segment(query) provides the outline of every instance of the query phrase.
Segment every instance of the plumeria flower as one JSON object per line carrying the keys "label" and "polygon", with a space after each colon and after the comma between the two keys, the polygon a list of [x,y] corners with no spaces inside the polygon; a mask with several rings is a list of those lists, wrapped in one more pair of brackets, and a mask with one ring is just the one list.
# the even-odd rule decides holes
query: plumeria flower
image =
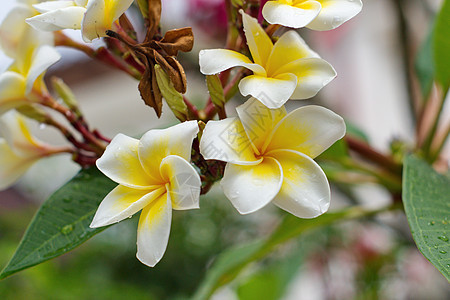
{"label": "plumeria flower", "polygon": [[307,27],[314,30],[324,31],[336,28],[352,18],[360,12],[362,8],[362,4],[361,0],[280,0],[276,1],[268,1],[264,6],[262,12],[264,18],[271,24],[279,24],[288,27],[296,28]]}
{"label": "plumeria flower", "polygon": [[10,186],[15,182],[37,161],[42,158],[52,155],[65,152],[66,148],[52,146],[40,141],[32,136],[25,118],[14,110],[5,113],[0,119],[0,132],[3,136],[0,140],[0,190],[4,190]]}
{"label": "plumeria flower", "polygon": [[345,125],[342,118],[329,110],[319,106],[307,106],[299,108],[287,114],[284,107],[277,109],[269,109],[252,97],[245,103],[237,108],[238,117],[208,122],[203,133],[200,145],[200,150],[205,159],[215,159],[227,162],[221,186],[226,196],[241,214],[247,214],[258,210],[271,202],[295,216],[303,218],[313,218],[326,212],[330,203],[330,188],[326,177],[319,165],[312,160],[345,135]]}
{"label": "plumeria flower", "polygon": [[256,20],[241,11],[242,15],[245,34],[253,61],[244,55],[231,50],[219,49],[201,50],[199,56],[200,69],[203,74],[209,75],[216,74],[233,67],[241,66],[251,70],[254,74],[243,78],[239,84],[239,89],[243,96],[251,95],[256,98],[269,108],[280,108],[288,99],[306,99],[315,96],[321,88],[327,84],[336,76],[336,72],[331,65],[319,57],[319,55],[310,49],[299,35],[294,31],[289,31],[282,35],[274,45],[270,38]]}
{"label": "plumeria flower", "polygon": [[101,203],[90,226],[94,228],[109,225],[130,217],[138,211],[142,210],[139,220],[137,242],[137,258],[143,263],[149,266],[155,266],[163,256],[167,246],[171,226],[172,210],[184,210],[198,208],[201,182],[198,174],[190,163],[192,142],[198,131],[198,124],[194,121],[188,121],[163,130],[150,130],[139,140],[120,134],[115,137],[102,156],[97,162],[97,167],[107,176],[119,184],[115,189],[111,191]]}
{"label": "plumeria flower", "polygon": [[39,30],[48,31],[55,31],[63,29],[81,29],[84,42],[90,42],[94,39],[107,36],[106,31],[111,28],[113,24],[132,4],[134,0],[78,0],[70,1],[61,0],[57,1],[47,1],[32,6],[42,14],[27,19],[27,23]]}
{"label": "plumeria flower", "polygon": [[51,33],[37,31],[29,26],[24,22],[27,17],[33,15],[33,10],[31,6],[19,2],[8,14],[0,26],[0,45],[5,54],[13,58],[13,62],[5,72],[0,75],[0,115],[9,110],[28,103],[33,100],[31,94],[33,90],[39,94],[46,89],[43,81],[43,77],[46,70],[60,59],[60,56],[53,46],[54,40]]}

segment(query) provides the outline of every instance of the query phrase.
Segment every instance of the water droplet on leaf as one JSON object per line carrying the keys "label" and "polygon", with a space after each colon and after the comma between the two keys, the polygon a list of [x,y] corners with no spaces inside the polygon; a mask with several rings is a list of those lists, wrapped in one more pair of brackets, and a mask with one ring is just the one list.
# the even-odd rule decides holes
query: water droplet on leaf
{"label": "water droplet on leaf", "polygon": [[440,236],[437,238],[443,241],[446,242],[450,241],[449,240],[449,238],[447,236],[443,235],[444,236]]}
{"label": "water droplet on leaf", "polygon": [[67,225],[65,226],[61,229],[61,233],[65,235],[66,235],[73,231],[73,225]]}

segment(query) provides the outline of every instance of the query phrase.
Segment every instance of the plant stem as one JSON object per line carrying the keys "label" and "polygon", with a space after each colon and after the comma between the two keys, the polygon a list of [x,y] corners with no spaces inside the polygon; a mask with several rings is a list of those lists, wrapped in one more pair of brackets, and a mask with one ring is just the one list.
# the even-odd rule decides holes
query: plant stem
{"label": "plant stem", "polygon": [[[439,107],[436,113],[436,116],[431,120],[433,120],[433,124],[426,137],[423,145],[422,148],[424,152],[425,157],[431,162],[433,160],[432,157],[433,155],[430,154],[434,138],[435,140],[435,136],[438,126],[439,122],[444,106],[447,94],[446,93],[442,93],[441,97],[439,97]],[[438,152],[437,155],[439,154]]]}
{"label": "plant stem", "polygon": [[397,15],[398,25],[398,29],[400,37],[400,47],[403,64],[404,71],[405,81],[407,88],[406,90],[408,94],[410,112],[414,122],[416,121],[417,117],[416,101],[415,92],[413,85],[413,70],[411,65],[411,59],[413,56],[410,45],[410,40],[409,31],[406,18],[403,7],[404,0],[393,0],[393,4]]}
{"label": "plant stem", "polygon": [[378,152],[374,149],[368,144],[359,140],[354,138],[347,135],[344,138],[350,149],[360,155],[364,158],[391,172],[395,175],[401,175],[402,171],[402,166],[396,162],[390,157]]}
{"label": "plant stem", "polygon": [[120,70],[137,79],[140,79],[141,74],[133,69],[131,69],[115,56],[110,53],[105,47],[101,47],[96,50],[84,44],[76,42],[63,33],[59,31],[54,33],[55,39],[55,45],[69,47],[80,51],[84,53],[88,56],[92,58],[100,61],[119,70]]}

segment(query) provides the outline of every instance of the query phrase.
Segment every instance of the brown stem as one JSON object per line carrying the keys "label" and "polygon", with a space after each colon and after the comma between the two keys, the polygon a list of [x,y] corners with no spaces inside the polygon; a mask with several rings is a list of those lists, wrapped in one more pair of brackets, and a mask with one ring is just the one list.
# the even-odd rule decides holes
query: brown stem
{"label": "brown stem", "polygon": [[411,115],[414,121],[417,117],[417,111],[416,107],[417,102],[415,96],[415,91],[413,85],[413,72],[411,60],[413,56],[412,50],[410,46],[410,33],[408,27],[406,18],[403,7],[404,0],[393,0],[393,4],[397,15],[398,24],[399,28],[398,29],[400,37],[400,47],[402,55],[404,73],[407,89],[408,97],[410,106]]}
{"label": "brown stem", "polygon": [[375,150],[368,144],[352,137],[347,136],[344,138],[347,143],[350,149],[360,155],[364,158],[378,165],[383,168],[392,172],[397,175],[400,174],[401,176],[402,169],[401,165],[395,162],[392,158],[381,153]]}
{"label": "brown stem", "polygon": [[55,45],[68,47],[79,50],[87,55],[92,58],[100,61],[124,72],[135,78],[140,79],[140,75],[129,68],[121,61],[119,60],[113,55],[104,47],[100,47],[100,48],[96,50],[84,44],[76,42],[58,30],[54,35],[55,37]]}
{"label": "brown stem", "polygon": [[184,96],[183,95],[183,100],[186,105],[188,109],[190,114],[193,118],[194,119],[198,120],[199,118],[199,113],[197,108]]}
{"label": "brown stem", "polygon": [[62,114],[77,131],[80,132],[84,139],[91,144],[94,148],[96,154],[101,155],[105,151],[106,145],[96,137],[93,133],[89,131],[86,124],[83,119],[76,116],[71,110],[55,101],[50,95],[40,95],[41,102],[39,103],[54,110]]}

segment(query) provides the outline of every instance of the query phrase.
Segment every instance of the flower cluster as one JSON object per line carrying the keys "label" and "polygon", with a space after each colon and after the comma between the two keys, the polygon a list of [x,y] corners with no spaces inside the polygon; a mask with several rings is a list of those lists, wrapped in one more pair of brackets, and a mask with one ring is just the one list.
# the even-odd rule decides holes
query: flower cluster
{"label": "flower cluster", "polygon": [[[100,227],[116,223],[142,210],[138,227],[137,256],[145,265],[153,266],[160,261],[166,249],[171,225],[172,209],[179,210],[199,208],[199,195],[206,192],[213,183],[220,179],[224,194],[241,214],[252,213],[271,203],[300,218],[314,218],[326,212],[330,204],[330,188],[324,172],[313,159],[345,135],[345,124],[342,118],[329,110],[319,106],[304,106],[288,113],[283,105],[290,99],[307,99],[313,97],[337,75],[334,68],[309,47],[296,31],[288,30],[278,38],[273,37],[274,30],[281,26],[322,30],[333,29],[360,12],[362,3],[358,0],[267,1],[261,11],[255,13],[253,5],[235,3],[227,10],[229,23],[235,21],[235,35],[230,34],[226,49],[206,49],[199,52],[200,71],[207,76],[210,98],[206,107],[199,111],[184,95],[187,82],[183,67],[176,57],[179,51],[188,52],[193,48],[194,37],[191,28],[174,29],[162,34],[160,28],[161,0],[138,1],[146,26],[145,39],[139,40],[134,27],[124,14],[133,0],[21,1],[10,13],[0,27],[1,48],[15,60],[7,71],[0,75],[0,114],[9,111],[4,117],[8,130],[0,141],[1,189],[10,186],[31,163],[42,157],[63,152],[71,153],[74,160],[84,167],[96,164],[99,170],[119,185],[102,200],[90,227]],[[174,113],[182,123],[166,129],[148,131],[139,140],[120,134],[110,140],[88,127],[72,95],[65,85],[56,80],[55,87],[64,104],[54,101],[43,80],[43,73],[60,58],[54,47],[56,39],[58,45],[72,46],[139,79],[139,89],[146,104],[153,107],[159,118],[164,97]],[[56,148],[33,139],[23,122],[23,114],[55,127],[71,142],[70,147]],[[100,37],[105,37],[107,49],[77,44],[60,33],[61,29],[80,29],[85,43]],[[224,108],[225,103],[237,89],[244,96],[252,96],[238,108],[236,117],[227,117]],[[40,105],[62,114],[73,128],[69,129],[41,110]],[[255,17],[260,13],[272,27],[262,26]],[[232,74],[229,68],[242,67],[246,68]],[[221,120],[212,120],[217,112]],[[82,139],[71,133],[76,130]],[[239,25],[244,33],[239,34]]]}

